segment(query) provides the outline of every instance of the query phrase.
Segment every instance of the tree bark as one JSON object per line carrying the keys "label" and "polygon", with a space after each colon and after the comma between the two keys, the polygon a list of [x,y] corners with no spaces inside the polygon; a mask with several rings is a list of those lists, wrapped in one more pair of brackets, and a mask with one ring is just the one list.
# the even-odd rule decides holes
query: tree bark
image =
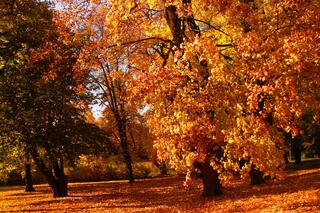
{"label": "tree bark", "polygon": [[25,183],[26,185],[25,192],[34,192],[35,190],[33,186],[33,182],[32,178],[31,167],[30,163],[26,163],[25,166]]}
{"label": "tree bark", "polygon": [[171,5],[165,8],[165,15],[166,21],[171,31],[173,38],[173,42],[178,48],[180,45],[183,41],[183,33],[182,24],[180,18],[178,17],[177,10],[176,6]]}
{"label": "tree bark", "polygon": [[132,166],[132,160],[129,151],[128,142],[126,132],[126,126],[125,122],[120,119],[116,122],[118,123],[118,128],[120,139],[121,146],[124,159],[127,167],[128,173],[128,177],[129,183],[133,183],[134,182],[134,178]]}
{"label": "tree bark", "polygon": [[167,175],[168,173],[167,174],[167,169],[165,161],[158,162],[157,158],[156,160],[153,161],[153,163],[160,171],[161,175]]}
{"label": "tree bark", "polygon": [[53,184],[53,196],[56,197],[64,197],[68,196],[67,183],[67,179],[65,174],[64,173],[64,169],[62,159],[60,162],[60,167],[58,163],[59,162],[55,162],[53,168],[55,176],[55,180]]}
{"label": "tree bark", "polygon": [[43,174],[47,181],[53,193],[53,197],[63,197],[67,196],[67,190],[68,192],[67,183],[67,179],[63,171],[63,166],[60,168],[56,161],[53,165],[54,174],[51,169],[48,169],[43,160],[40,156],[38,152],[35,147],[29,145],[28,149],[37,167],[42,174]]}
{"label": "tree bark", "polygon": [[285,163],[286,164],[290,163],[289,162],[289,155],[288,151],[285,151],[284,157]]}
{"label": "tree bark", "polygon": [[301,162],[301,154],[302,154],[301,150],[301,146],[300,139],[299,137],[295,137],[292,141],[291,143],[292,149],[294,156],[295,164],[300,164]]}
{"label": "tree bark", "polygon": [[263,176],[263,172],[256,168],[256,166],[252,165],[249,174],[251,178],[251,185],[259,185],[264,183],[265,182]]}
{"label": "tree bark", "polygon": [[64,197],[68,196],[67,180],[65,175],[62,176],[54,180],[54,182],[50,184],[53,191],[53,197]]}
{"label": "tree bark", "polygon": [[162,161],[159,165],[159,167],[158,167],[160,170],[161,175],[167,175],[168,174],[167,171],[167,167],[165,161]]}
{"label": "tree bark", "polygon": [[202,175],[203,181],[203,191],[202,195],[205,196],[214,196],[221,195],[222,193],[222,186],[219,179],[219,175],[217,171],[212,168],[208,159],[203,163],[198,163],[198,167],[200,170]]}

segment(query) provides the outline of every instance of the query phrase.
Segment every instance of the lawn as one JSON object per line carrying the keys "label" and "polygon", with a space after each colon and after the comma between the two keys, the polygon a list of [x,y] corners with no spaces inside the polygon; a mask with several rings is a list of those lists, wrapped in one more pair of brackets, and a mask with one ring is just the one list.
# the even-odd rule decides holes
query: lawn
{"label": "lawn", "polygon": [[263,185],[253,187],[240,180],[235,180],[226,186],[223,191],[223,196],[208,198],[201,196],[201,181],[197,182],[193,188],[187,191],[182,185],[183,177],[168,177],[137,180],[134,184],[130,184],[125,181],[117,181],[86,183],[73,183],[69,184],[69,197],[53,199],[49,189],[46,185],[36,185],[37,192],[31,193],[25,193],[23,186],[15,187],[4,187],[0,188],[0,212],[269,212],[320,212],[320,168],[311,168],[305,169],[301,168],[297,171],[289,170],[286,180],[277,182],[269,182]]}

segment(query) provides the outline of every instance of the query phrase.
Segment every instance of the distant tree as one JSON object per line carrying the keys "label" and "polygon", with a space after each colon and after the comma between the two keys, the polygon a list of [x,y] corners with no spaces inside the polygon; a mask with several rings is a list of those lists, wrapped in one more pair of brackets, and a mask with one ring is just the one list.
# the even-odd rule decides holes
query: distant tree
{"label": "distant tree", "polygon": [[[77,68],[88,70],[90,77],[90,86],[100,105],[104,107],[103,114],[103,118],[106,120],[104,126],[110,129],[113,135],[114,142],[120,145],[123,158],[127,168],[129,182],[134,182],[134,175],[132,165],[132,154],[130,148],[130,141],[135,142],[131,134],[133,126],[131,124],[135,123],[140,105],[141,101],[129,101],[131,91],[128,87],[129,83],[134,77],[129,70],[130,65],[127,60],[131,53],[129,49],[120,50],[115,47],[111,49],[104,43],[108,36],[108,30],[105,26],[101,25],[100,14],[96,14],[95,10],[91,11],[79,11],[79,15],[83,15],[83,19],[77,19],[77,23],[69,27],[76,33],[76,38],[81,41],[85,41],[81,49],[77,63]],[[92,16],[97,16],[97,22],[93,23],[86,23],[86,19]],[[64,25],[70,17],[68,14],[62,18],[61,24]],[[90,7],[95,7],[96,2],[85,2]]]}

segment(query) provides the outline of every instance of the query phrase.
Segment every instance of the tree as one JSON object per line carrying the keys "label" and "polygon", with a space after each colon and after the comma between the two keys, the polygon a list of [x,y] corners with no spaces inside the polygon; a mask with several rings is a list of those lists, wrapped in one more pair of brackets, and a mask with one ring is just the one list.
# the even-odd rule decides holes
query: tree
{"label": "tree", "polygon": [[[318,9],[312,1],[308,3],[300,1],[273,2],[257,1],[246,1],[245,9],[242,15],[251,18],[246,18],[242,25],[247,27],[243,34],[239,34],[243,39],[238,39],[237,51],[243,54],[238,58],[236,67],[244,71],[243,76],[248,85],[249,93],[246,114],[252,113],[257,116],[269,126],[279,132],[284,131],[292,134],[292,147],[299,148],[300,138],[304,130],[302,119],[304,114],[311,110],[314,117],[314,122],[317,122],[319,110],[314,105],[317,101],[317,92],[319,88],[318,80],[307,77],[316,75],[316,70],[318,65],[314,50],[317,45],[313,40],[319,36],[314,27],[315,20],[310,17],[303,15],[303,18],[297,18],[298,14],[304,14],[307,10],[310,14],[317,13]],[[283,145],[276,144],[278,148],[283,149]],[[254,45],[247,45],[250,43]]]}
{"label": "tree", "polygon": [[[69,22],[68,27],[74,31],[77,39],[85,41],[80,53],[77,67],[84,68],[90,72],[91,86],[93,91],[97,96],[98,101],[104,108],[103,116],[106,120],[105,124],[113,134],[114,141],[119,142],[124,160],[127,166],[129,183],[134,181],[134,176],[132,166],[132,157],[130,151],[130,140],[134,143],[134,138],[132,134],[132,125],[139,116],[138,112],[141,106],[140,101],[129,99],[131,91],[128,87],[129,82],[134,78],[133,74],[129,68],[132,65],[128,59],[134,50],[127,48],[118,48],[113,43],[109,45],[109,41],[110,31],[103,21],[105,18],[105,12],[108,6],[98,2],[82,2],[92,10],[87,10],[81,7],[77,9],[71,6],[65,11],[69,11],[63,19],[66,20],[70,19],[70,13],[73,18],[74,22]],[[75,15],[73,10],[79,10]],[[67,22],[60,22],[63,24]],[[61,3],[66,4],[65,2]]]}
{"label": "tree", "polygon": [[108,62],[104,63],[100,62],[100,67],[102,70],[102,76],[99,76],[95,81],[99,86],[103,93],[102,97],[102,101],[105,105],[104,115],[112,115],[104,117],[108,120],[112,127],[117,129],[116,133],[114,132],[118,137],[122,151],[123,156],[127,167],[128,172],[128,176],[129,182],[133,182],[134,178],[132,166],[132,158],[129,151],[128,135],[128,125],[130,116],[133,116],[129,104],[126,103],[127,90],[126,86],[126,79],[129,75],[125,71],[121,71],[120,65],[117,61],[113,66]]}
{"label": "tree", "polygon": [[[79,48],[78,44],[72,42],[72,34],[65,28],[59,28],[56,24],[55,20],[51,20],[52,15],[49,15],[48,26],[38,25],[31,25],[31,27],[39,28],[44,31],[42,38],[43,42],[39,43],[35,48],[26,50],[25,56],[18,66],[13,66],[9,69],[5,66],[5,74],[1,76],[1,115],[4,119],[3,126],[8,127],[19,134],[19,142],[31,156],[39,171],[43,174],[52,190],[54,197],[60,197],[67,196],[67,178],[64,172],[64,165],[67,160],[71,160],[84,150],[93,149],[92,146],[96,145],[95,148],[104,148],[108,145],[100,146],[96,146],[102,141],[105,145],[109,135],[94,125],[86,123],[84,109],[86,98],[85,88],[87,75],[80,72],[76,72],[73,68],[76,61]],[[53,13],[46,7],[42,8],[49,14]],[[45,3],[36,3],[35,6],[42,5]],[[20,46],[26,46],[29,48],[28,43]],[[35,35],[32,39],[38,39]],[[93,132],[96,138],[92,138]],[[32,8],[37,11],[37,7]]]}
{"label": "tree", "polygon": [[[0,18],[1,16],[0,55],[0,89],[1,110],[0,117],[1,123],[0,128],[2,133],[0,146],[5,149],[6,153],[3,155],[5,162],[5,166],[1,169],[4,174],[12,168],[18,168],[23,165],[17,165],[22,162],[26,162],[25,167],[26,191],[33,191],[30,169],[28,162],[28,155],[25,151],[25,147],[19,143],[20,137],[20,132],[14,130],[14,119],[7,115],[14,113],[16,109],[8,104],[8,96],[6,88],[7,86],[16,84],[16,86],[22,82],[15,82],[15,78],[10,78],[16,75],[18,70],[22,68],[28,59],[31,50],[36,48],[41,44],[41,40],[45,33],[45,29],[47,29],[50,24],[51,15],[48,9],[48,4],[44,2],[40,3],[36,1],[28,0],[20,0],[18,1],[8,0],[1,2]],[[17,91],[20,95],[22,91]],[[22,161],[14,162],[19,159]],[[14,97],[10,97],[11,101]]]}
{"label": "tree", "polygon": [[31,192],[35,191],[34,186],[33,188],[33,183],[31,169],[31,165],[28,161],[25,165],[25,184],[26,186],[25,191],[27,192]]}
{"label": "tree", "polygon": [[[130,51],[126,58],[128,72],[134,72],[134,78],[130,85],[131,91],[146,102],[150,115],[148,124],[156,139],[155,143],[160,157],[169,160],[172,167],[186,171],[198,167],[203,175],[204,195],[216,195],[221,193],[220,180],[226,181],[233,170],[239,171],[239,161],[243,159],[247,161],[241,169],[242,176],[247,176],[251,171],[279,178],[284,164],[283,157],[285,149],[283,136],[280,132],[284,130],[291,133],[295,136],[299,135],[299,120],[305,110],[312,110],[315,121],[319,119],[319,74],[319,56],[317,52],[319,35],[317,25],[319,10],[316,1],[202,1],[181,0],[165,1],[152,0],[148,1],[108,1],[108,4],[95,2],[95,7],[73,7],[80,2],[69,0],[67,8],[73,15],[75,10],[81,11],[71,18],[76,21],[92,10],[97,16],[85,16],[84,25],[91,26],[98,22],[104,29],[105,38],[102,42],[107,48],[117,50],[109,54],[101,53],[103,57],[112,57],[119,52]],[[95,27],[90,27],[93,36],[98,32]],[[190,176],[188,172],[186,183],[190,182]]]}

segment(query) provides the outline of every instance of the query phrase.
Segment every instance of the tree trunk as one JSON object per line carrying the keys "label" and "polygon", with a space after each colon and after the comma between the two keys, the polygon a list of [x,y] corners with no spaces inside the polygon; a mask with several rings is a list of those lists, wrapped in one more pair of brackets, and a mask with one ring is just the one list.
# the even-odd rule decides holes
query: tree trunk
{"label": "tree trunk", "polygon": [[168,173],[167,174],[167,169],[165,161],[162,161],[159,165],[159,167],[158,167],[160,170],[161,175],[167,175]]}
{"label": "tree trunk", "polygon": [[258,169],[257,169],[253,164],[249,173],[249,174],[251,178],[251,185],[259,185],[264,183],[265,182],[263,176],[263,172]]}
{"label": "tree trunk", "polygon": [[59,178],[55,179],[53,183],[49,184],[51,187],[53,191],[53,197],[64,197],[68,196],[67,180],[65,175],[64,175]]}
{"label": "tree trunk", "polygon": [[285,164],[288,164],[289,162],[289,152],[287,151],[286,150],[284,156]]}
{"label": "tree trunk", "polygon": [[35,190],[33,186],[32,176],[31,171],[31,167],[30,163],[26,163],[25,166],[25,183],[26,185],[25,192],[34,192]]}
{"label": "tree trunk", "polygon": [[[128,173],[128,177],[129,183],[133,183],[134,182],[134,178],[132,166],[132,162],[131,157],[128,151],[128,148],[125,148],[124,151],[123,156],[124,154],[125,162],[127,167]],[[126,147],[128,147],[127,144]]]}
{"label": "tree trunk", "polygon": [[63,197],[67,196],[67,179],[63,171],[63,165],[61,161],[61,169],[59,166],[57,162],[55,162],[53,166],[54,171],[54,175],[51,169],[48,169],[43,160],[40,156],[38,152],[35,147],[31,146],[28,149],[30,153],[40,172],[43,174],[47,181],[53,193],[53,197]]}
{"label": "tree trunk", "polygon": [[55,175],[55,179],[52,185],[53,192],[53,196],[56,197],[64,197],[68,196],[67,183],[67,179],[65,174],[64,173],[64,168],[62,158],[60,161],[60,167],[58,163],[59,162],[55,162],[53,166],[54,173]]}
{"label": "tree trunk", "polygon": [[118,122],[118,129],[120,137],[120,139],[122,150],[123,156],[127,167],[128,173],[128,177],[129,183],[130,183],[134,182],[134,178],[132,166],[132,162],[131,157],[129,151],[128,142],[126,132],[126,126],[125,122],[124,122],[120,119],[116,122]]}
{"label": "tree trunk", "polygon": [[295,149],[295,153],[294,151],[295,155],[294,154],[295,157],[295,164],[300,164],[301,162],[301,149],[296,147]]}
{"label": "tree trunk", "polygon": [[301,162],[301,148],[300,139],[299,137],[295,137],[292,141],[291,144],[293,151],[295,162],[295,164],[300,164]]}
{"label": "tree trunk", "polygon": [[161,175],[167,175],[168,173],[167,174],[167,169],[165,161],[158,162],[157,158],[156,160],[153,161],[153,163],[160,171]]}
{"label": "tree trunk", "polygon": [[222,188],[219,178],[219,175],[217,171],[213,169],[211,165],[210,164],[209,160],[207,160],[203,163],[199,163],[198,166],[201,172],[203,179],[203,191],[202,195],[205,196],[216,196],[222,194],[221,188]]}

